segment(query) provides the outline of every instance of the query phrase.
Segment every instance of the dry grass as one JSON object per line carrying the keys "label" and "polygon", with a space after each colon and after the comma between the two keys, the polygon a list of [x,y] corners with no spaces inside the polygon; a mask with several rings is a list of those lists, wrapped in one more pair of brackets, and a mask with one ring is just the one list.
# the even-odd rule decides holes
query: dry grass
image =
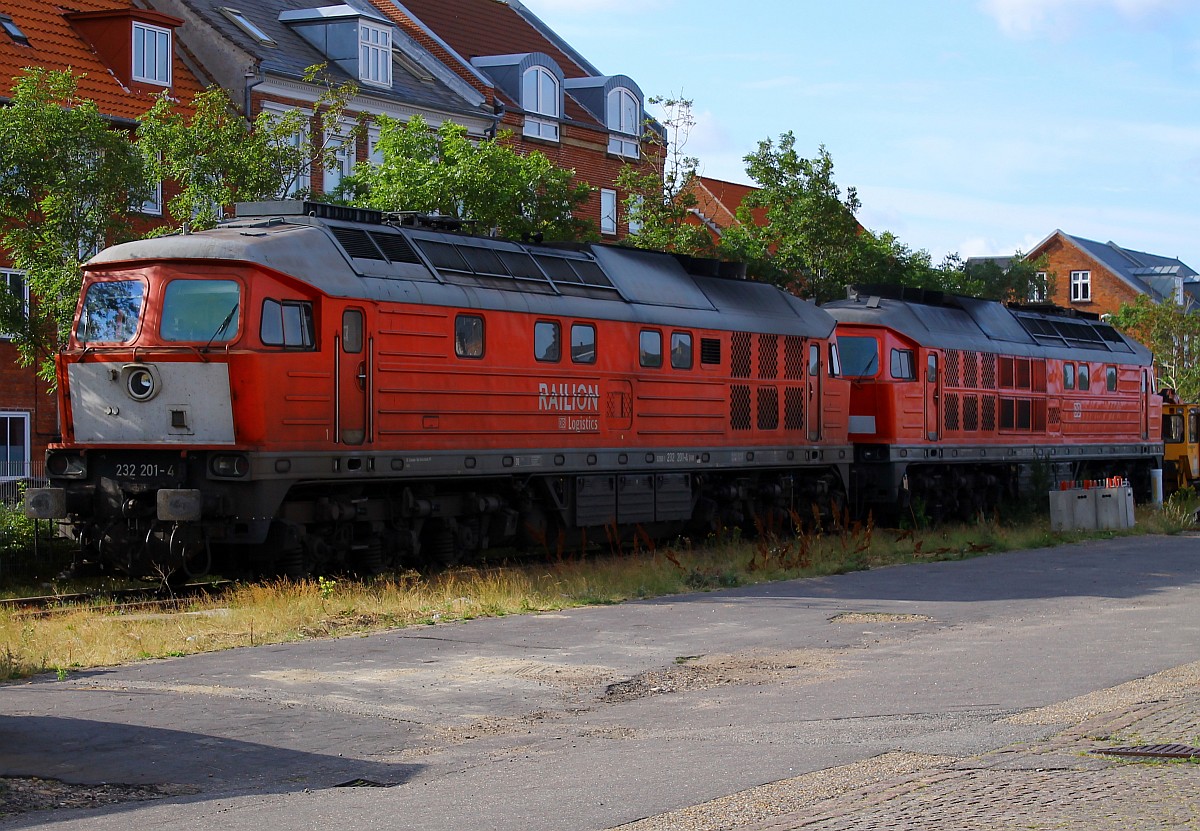
{"label": "dry grass", "polygon": [[633,553],[545,563],[458,569],[434,575],[405,574],[369,581],[325,580],[244,585],[169,613],[121,613],[100,607],[72,606],[41,615],[0,610],[0,678],[17,678],[52,670],[64,678],[70,670],[223,649],[475,618],[561,609],[800,577],[844,572],[907,562],[956,559],[987,553],[1138,533],[1177,533],[1191,526],[1192,513],[1186,508],[1169,506],[1164,510],[1139,509],[1137,528],[1127,532],[1053,533],[1044,518],[1009,527],[996,522],[921,531],[886,531],[857,523],[840,534],[818,533],[748,542],[714,539],[701,546],[646,547]]}

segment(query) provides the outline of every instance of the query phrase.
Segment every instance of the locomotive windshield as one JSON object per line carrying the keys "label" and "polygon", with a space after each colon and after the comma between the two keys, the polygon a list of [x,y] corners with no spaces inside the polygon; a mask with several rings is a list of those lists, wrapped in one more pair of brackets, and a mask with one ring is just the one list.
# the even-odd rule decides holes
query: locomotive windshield
{"label": "locomotive windshield", "polygon": [[240,290],[237,282],[230,280],[189,280],[170,281],[165,290],[160,335],[164,341],[201,341],[207,343],[232,341],[238,332],[238,314],[240,306]]}
{"label": "locomotive windshield", "polygon": [[879,342],[873,337],[839,335],[837,339],[838,350],[841,360],[841,375],[852,377],[863,377],[874,376],[879,370]]}
{"label": "locomotive windshield", "polygon": [[93,283],[87,290],[76,332],[76,336],[80,343],[125,343],[131,340],[136,333],[144,302],[144,285],[136,280],[117,281]]}

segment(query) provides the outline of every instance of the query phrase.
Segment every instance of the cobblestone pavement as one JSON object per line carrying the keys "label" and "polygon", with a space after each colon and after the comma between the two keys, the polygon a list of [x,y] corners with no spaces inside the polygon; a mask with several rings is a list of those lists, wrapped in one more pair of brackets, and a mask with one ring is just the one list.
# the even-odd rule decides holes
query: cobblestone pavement
{"label": "cobblestone pavement", "polygon": [[1041,742],[1008,746],[979,756],[963,759],[896,752],[863,762],[770,784],[708,803],[622,826],[620,831],[718,831],[857,831],[877,828],[892,831],[987,829],[1087,829],[1091,831],[1119,831],[1200,828],[1200,762],[1129,759],[1091,754],[1093,750],[1131,745],[1174,744],[1200,746],[1200,662],[1014,717],[1012,721],[1060,728]]}

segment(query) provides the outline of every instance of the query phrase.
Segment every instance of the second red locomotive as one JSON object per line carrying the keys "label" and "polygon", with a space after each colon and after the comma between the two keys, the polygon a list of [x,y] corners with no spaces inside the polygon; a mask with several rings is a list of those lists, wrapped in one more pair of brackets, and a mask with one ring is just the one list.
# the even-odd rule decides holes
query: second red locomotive
{"label": "second red locomotive", "polygon": [[1021,478],[1040,471],[1046,488],[1054,482],[1119,476],[1129,479],[1140,497],[1149,496],[1151,470],[1162,468],[1161,399],[1155,392],[1151,353],[1098,318],[1050,306],[1013,306],[943,293],[893,287],[861,287],[850,298],[823,306],[837,319],[843,373],[852,383],[848,421],[855,452],[853,492],[860,507],[888,515],[917,508],[934,520],[990,514],[1002,499],[1015,493]]}

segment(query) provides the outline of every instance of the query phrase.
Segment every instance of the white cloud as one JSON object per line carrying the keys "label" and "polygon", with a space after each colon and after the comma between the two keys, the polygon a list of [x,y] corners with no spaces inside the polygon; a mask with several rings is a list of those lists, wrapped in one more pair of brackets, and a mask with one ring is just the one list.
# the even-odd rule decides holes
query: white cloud
{"label": "white cloud", "polygon": [[1027,37],[1047,31],[1061,31],[1064,27],[1069,29],[1088,15],[1098,11],[1113,11],[1127,19],[1139,19],[1151,17],[1160,12],[1168,12],[1182,7],[1182,0],[981,0],[980,5],[984,12],[995,19],[1002,31],[1012,36]]}

